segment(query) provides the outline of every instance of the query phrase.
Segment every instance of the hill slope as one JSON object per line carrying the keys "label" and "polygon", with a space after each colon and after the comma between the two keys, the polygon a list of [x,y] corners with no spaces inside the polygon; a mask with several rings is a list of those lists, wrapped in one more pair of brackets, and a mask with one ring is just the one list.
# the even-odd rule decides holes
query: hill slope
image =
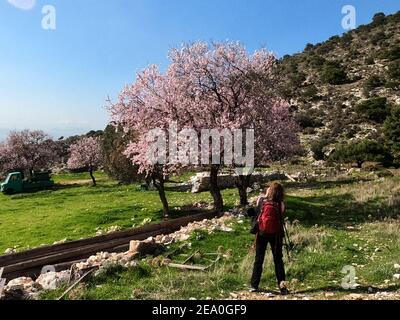
{"label": "hill slope", "polygon": [[[386,16],[382,13],[376,14],[370,24],[361,26],[341,36],[333,36],[326,42],[314,45],[308,44],[302,53],[284,57],[280,62],[280,67],[286,78],[285,84],[282,91],[285,97],[290,101],[303,132],[302,137],[306,150],[310,150],[310,146],[317,141],[322,142],[324,153],[328,155],[336,143],[367,138],[379,141],[382,119],[369,118],[360,112],[357,107],[361,102],[378,97],[387,98],[387,106],[400,105],[400,11],[394,15]],[[308,155],[311,159],[314,153],[309,151]]]}

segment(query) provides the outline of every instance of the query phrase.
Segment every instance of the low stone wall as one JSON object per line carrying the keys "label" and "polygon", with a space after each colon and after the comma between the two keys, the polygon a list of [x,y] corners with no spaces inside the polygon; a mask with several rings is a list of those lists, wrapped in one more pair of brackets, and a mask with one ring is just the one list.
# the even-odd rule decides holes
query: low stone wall
{"label": "low stone wall", "polygon": [[[272,181],[279,180],[287,180],[288,178],[286,174],[278,171],[272,172],[254,172],[251,177],[250,186],[254,184],[259,184],[261,185]],[[190,183],[192,185],[191,192],[194,193],[209,191],[210,177],[209,172],[202,172],[197,174],[191,178]],[[220,189],[235,188],[236,175],[232,174],[220,174],[218,177],[218,181]]]}

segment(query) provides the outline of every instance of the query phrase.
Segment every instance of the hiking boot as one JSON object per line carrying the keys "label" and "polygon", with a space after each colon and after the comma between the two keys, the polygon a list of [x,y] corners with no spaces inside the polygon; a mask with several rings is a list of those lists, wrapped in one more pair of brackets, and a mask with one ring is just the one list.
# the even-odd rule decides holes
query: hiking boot
{"label": "hiking boot", "polygon": [[290,293],[288,289],[285,287],[280,289],[280,294],[283,296],[288,295]]}
{"label": "hiking boot", "polygon": [[259,288],[257,288],[251,287],[249,290],[250,293],[255,293],[260,291]]}

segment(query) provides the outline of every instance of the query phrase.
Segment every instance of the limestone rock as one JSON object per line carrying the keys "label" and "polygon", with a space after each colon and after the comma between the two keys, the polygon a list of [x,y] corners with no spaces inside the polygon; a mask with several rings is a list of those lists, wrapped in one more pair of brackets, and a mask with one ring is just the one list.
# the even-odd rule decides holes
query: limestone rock
{"label": "limestone rock", "polygon": [[[254,172],[251,177],[250,181],[250,185],[254,185],[252,189],[256,190],[260,189],[261,185],[275,180],[287,180],[288,178],[286,174],[276,171],[271,172]],[[192,193],[197,193],[207,191],[209,191],[210,177],[209,172],[202,172],[197,174],[191,178],[190,182],[192,186]],[[218,181],[220,189],[232,188],[236,187],[236,174],[224,173],[218,176]]]}
{"label": "limestone rock", "polygon": [[34,299],[38,295],[39,291],[43,289],[40,285],[34,282],[31,278],[27,277],[21,277],[9,281],[7,285],[5,286],[4,291],[4,300],[21,300]]}
{"label": "limestone rock", "polygon": [[143,241],[138,241],[134,240],[130,242],[130,247],[129,252],[133,253],[137,253],[141,256],[157,254],[157,253],[161,253],[165,250],[165,246],[160,243],[158,243],[153,239],[149,240]]}
{"label": "limestone rock", "polygon": [[55,272],[48,272],[40,275],[36,281],[36,283],[37,283],[42,286],[44,290],[54,290],[61,286],[62,285],[69,282],[70,276],[70,272],[66,270],[67,271]]}

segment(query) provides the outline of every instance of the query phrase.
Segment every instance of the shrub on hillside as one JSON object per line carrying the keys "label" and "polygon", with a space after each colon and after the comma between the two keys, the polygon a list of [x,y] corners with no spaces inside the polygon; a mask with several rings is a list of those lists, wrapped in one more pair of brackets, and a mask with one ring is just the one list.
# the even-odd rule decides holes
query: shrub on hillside
{"label": "shrub on hillside", "polygon": [[375,26],[379,26],[385,24],[386,20],[386,15],[384,13],[380,12],[381,13],[376,13],[373,18],[372,21],[373,19],[372,25]]}
{"label": "shrub on hillside", "polygon": [[393,108],[391,113],[386,120],[384,124],[384,133],[386,140],[386,144],[391,151],[393,156],[398,160],[400,157],[400,106],[396,106],[398,107]]}
{"label": "shrub on hillside", "polygon": [[303,97],[309,98],[313,98],[318,94],[318,90],[316,86],[313,84],[306,87],[303,92]]}
{"label": "shrub on hillside", "polygon": [[335,162],[348,163],[357,163],[358,168],[361,168],[363,163],[367,161],[379,162],[385,165],[389,165],[392,163],[393,159],[388,150],[384,147],[383,143],[375,141],[369,140],[362,140],[364,141],[352,142],[348,144],[344,144],[337,146],[334,152],[330,156],[330,160]]}
{"label": "shrub on hillside", "polygon": [[371,56],[366,58],[365,57],[365,62],[367,65],[371,65],[375,64],[375,59]]}
{"label": "shrub on hillside", "polygon": [[323,68],[321,76],[321,80],[325,83],[327,83],[333,85],[338,85],[346,83],[348,79],[347,80],[347,75],[345,70],[343,66],[339,63],[334,61],[328,61],[330,62],[326,62]]}
{"label": "shrub on hillside", "polygon": [[308,59],[309,61],[309,65],[313,68],[317,68],[315,69],[321,68],[325,63],[326,61],[327,60],[319,55],[315,54],[314,55],[310,55]]}
{"label": "shrub on hillside", "polygon": [[374,45],[378,45],[382,44],[382,42],[386,39],[386,35],[384,31],[380,31],[372,35],[371,39],[371,43]]}
{"label": "shrub on hillside", "polygon": [[325,160],[325,155],[324,148],[330,144],[330,140],[325,138],[321,138],[321,139],[315,141],[311,144],[310,149],[311,150],[313,154],[313,158],[318,161],[321,160]]}
{"label": "shrub on hillside", "polygon": [[383,79],[377,75],[372,75],[366,80],[365,81],[363,87],[363,91],[365,95],[369,95],[369,93],[373,90],[377,88],[385,85],[385,83],[384,79]]}
{"label": "shrub on hillside", "polygon": [[348,32],[344,34],[343,35],[340,39],[340,42],[342,46],[348,46],[352,43],[353,37],[351,33]]}
{"label": "shrub on hillside", "polygon": [[356,107],[356,112],[361,115],[372,121],[379,123],[383,123],[390,112],[390,106],[387,102],[387,99],[383,97],[376,97],[359,103]]}
{"label": "shrub on hillside", "polygon": [[388,76],[390,80],[400,81],[400,59],[397,60],[389,64],[388,69]]}
{"label": "shrub on hillside", "polygon": [[393,61],[399,59],[400,59],[400,45],[397,44],[390,47],[384,51],[382,53],[380,56],[382,59],[387,59],[391,61]]}
{"label": "shrub on hillside", "polygon": [[305,129],[306,128],[315,128],[323,126],[322,120],[318,117],[317,113],[310,110],[311,111],[303,112],[299,112],[295,117],[295,121],[299,124],[301,128]]}

